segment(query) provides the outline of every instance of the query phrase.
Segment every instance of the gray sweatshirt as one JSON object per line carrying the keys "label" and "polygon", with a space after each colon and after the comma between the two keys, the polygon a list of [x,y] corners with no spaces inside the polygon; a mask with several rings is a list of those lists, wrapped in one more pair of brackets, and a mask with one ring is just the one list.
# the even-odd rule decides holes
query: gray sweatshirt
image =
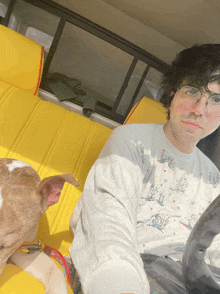
{"label": "gray sweatshirt", "polygon": [[[150,293],[148,280],[144,271],[140,253],[149,253],[161,256],[168,256],[173,259],[181,261],[184,246],[193,226],[207,207],[219,194],[220,187],[219,182],[220,176],[217,168],[196,146],[191,154],[182,153],[171,144],[165,135],[161,124],[131,124],[116,128],[111,134],[99,156],[89,172],[82,195],[71,219],[71,226],[74,233],[74,239],[70,249],[70,253],[80,278],[84,294],[117,294],[129,292],[137,294],[146,294]],[[219,234],[207,252],[206,262],[215,266],[220,266],[220,258],[219,249],[220,239]]]}

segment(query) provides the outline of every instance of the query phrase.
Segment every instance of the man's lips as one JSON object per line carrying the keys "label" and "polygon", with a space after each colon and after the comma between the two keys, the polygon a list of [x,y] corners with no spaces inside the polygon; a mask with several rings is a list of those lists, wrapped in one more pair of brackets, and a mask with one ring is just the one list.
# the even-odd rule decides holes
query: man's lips
{"label": "man's lips", "polygon": [[192,129],[199,129],[200,128],[201,130],[202,126],[196,122],[192,121],[183,121],[184,124],[188,127]]}

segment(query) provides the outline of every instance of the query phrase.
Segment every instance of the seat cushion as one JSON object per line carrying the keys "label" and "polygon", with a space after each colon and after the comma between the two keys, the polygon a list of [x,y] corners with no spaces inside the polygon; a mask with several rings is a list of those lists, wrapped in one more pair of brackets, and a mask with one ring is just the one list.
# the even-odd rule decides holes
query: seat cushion
{"label": "seat cushion", "polygon": [[[68,249],[72,242],[73,236],[70,230],[69,223],[70,218],[76,204],[82,192],[87,175],[91,167],[95,161],[112,130],[78,114],[69,111],[59,106],[43,100],[37,96],[32,95],[0,80],[0,158],[13,158],[24,161],[32,165],[38,173],[41,179],[54,175],[66,173],[72,173],[80,184],[79,188],[66,183],[63,188],[59,202],[47,210],[41,218],[37,235],[44,243],[59,250],[64,255],[69,255]],[[8,285],[14,283],[15,288],[14,292],[8,291],[7,293],[18,293],[14,282],[15,276],[5,285],[7,291]],[[26,278],[27,274],[18,269],[20,277]],[[7,265],[5,270],[10,271],[11,265]],[[12,270],[11,275],[16,272]],[[26,293],[36,293],[30,291]],[[1,290],[5,289],[2,285]]]}

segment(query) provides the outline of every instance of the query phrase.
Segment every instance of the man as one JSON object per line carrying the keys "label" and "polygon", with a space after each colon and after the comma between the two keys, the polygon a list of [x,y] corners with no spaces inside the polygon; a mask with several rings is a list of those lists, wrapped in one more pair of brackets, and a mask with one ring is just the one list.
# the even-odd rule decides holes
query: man
{"label": "man", "polygon": [[[220,44],[207,44],[199,46],[194,46],[181,52],[172,64],[163,79],[164,95],[163,100],[165,106],[168,110],[168,120],[165,125],[157,124],[134,124],[122,126],[114,130],[88,175],[82,196],[82,209],[74,235],[74,240],[70,249],[71,257],[79,275],[84,294],[110,294],[133,293],[137,294],[176,293],[187,293],[183,283],[181,265],[183,249],[192,228],[200,216],[207,207],[219,194],[219,172],[215,165],[196,147],[198,141],[218,129],[220,121]],[[206,263],[220,268],[219,241],[218,235],[207,252]]]}

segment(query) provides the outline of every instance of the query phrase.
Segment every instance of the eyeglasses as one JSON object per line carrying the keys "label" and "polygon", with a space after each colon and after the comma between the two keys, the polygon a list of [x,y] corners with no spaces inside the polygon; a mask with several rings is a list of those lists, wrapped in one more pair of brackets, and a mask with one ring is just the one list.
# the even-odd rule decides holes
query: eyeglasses
{"label": "eyeglasses", "polygon": [[[178,97],[179,103],[185,106],[190,107],[198,103],[203,95],[209,96],[208,99],[206,106],[207,104],[207,112],[211,115],[218,117],[220,117],[220,93],[215,93],[211,96],[202,92],[197,88],[189,86],[184,86],[179,90]],[[219,88],[220,90],[220,85],[219,87],[217,87],[214,89]],[[210,90],[209,86],[208,89]]]}

